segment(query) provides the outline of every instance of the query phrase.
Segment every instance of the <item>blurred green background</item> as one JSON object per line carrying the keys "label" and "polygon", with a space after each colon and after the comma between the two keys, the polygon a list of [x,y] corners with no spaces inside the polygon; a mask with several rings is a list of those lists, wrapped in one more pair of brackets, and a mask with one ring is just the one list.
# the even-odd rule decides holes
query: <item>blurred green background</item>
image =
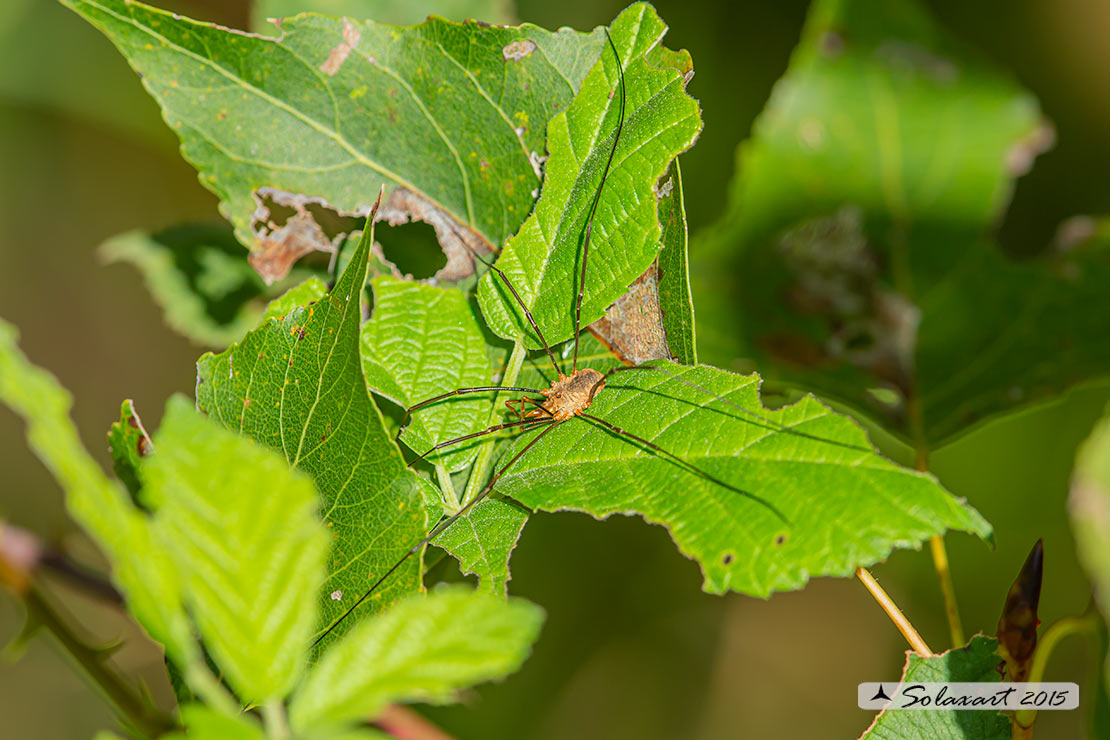
{"label": "blurred green background", "polygon": [[[550,615],[534,656],[517,676],[469,695],[463,705],[428,712],[460,738],[855,738],[872,718],[853,704],[856,682],[898,677],[905,643],[860,585],[852,580],[818,579],[803,591],[762,601],[733,594],[723,598],[701,594],[698,567],[678,555],[663,529],[620,517],[606,522],[568,514],[534,516],[512,561],[512,592],[540,603]],[[0,315],[21,328],[23,348],[33,361],[52,370],[75,397],[74,416],[88,447],[107,463],[105,433],[123,398],[132,397],[152,428],[168,394],[192,391],[195,360],[202,350],[169,331],[132,267],[100,265],[94,247],[117,232],[216,217],[215,199],[200,187],[139,81],[108,42],[71,12],[48,0],[5,0],[0,9]],[[1031,254],[1047,242],[1061,220],[1074,214],[1110,212],[1110,5],[1103,0],[933,0],[924,4],[945,27],[1012,73],[1036,96],[1057,130],[1057,143],[1020,181],[998,235],[1014,255]],[[1110,398],[1110,382],[1083,387],[1054,402],[985,424],[931,455],[932,468],[950,490],[972,502],[996,527],[996,550],[961,534],[947,538],[965,629],[993,633],[1006,591],[1034,540],[1044,537],[1046,561],[1041,617],[1044,623],[1084,610],[1090,597],[1066,521],[1065,496],[1075,448]],[[654,5],[671,27],[667,45],[691,50],[697,73],[688,90],[703,105],[706,130],[682,163],[691,233],[713,222],[723,209],[737,144],[744,139],[798,38],[807,3],[802,0],[661,0]],[[0,711],[7,737],[84,738],[114,723],[108,708],[46,641],[35,639],[19,662],[0,665]],[[22,423],[0,410],[0,448],[4,449],[0,516],[80,553],[90,549],[65,516],[60,490],[24,446]],[[935,650],[949,647],[940,596],[929,556],[901,551],[873,570]],[[156,696],[169,701],[158,652],[113,612],[66,592],[66,603],[99,642],[126,641],[115,661],[122,671],[145,676]],[[515,16],[543,26],[587,28],[609,22],[623,6],[621,2],[519,0]],[[167,1],[160,4],[201,19],[244,28],[251,13],[246,0]],[[1086,682],[1094,666],[1086,644],[1065,643],[1053,659],[1047,679]],[[1083,712],[1054,712],[1038,719],[1037,738],[1083,737]],[[0,640],[9,640],[21,626],[19,607],[0,597]],[[905,462],[906,450],[878,434],[886,452]],[[699,317],[726,326],[729,317]]]}

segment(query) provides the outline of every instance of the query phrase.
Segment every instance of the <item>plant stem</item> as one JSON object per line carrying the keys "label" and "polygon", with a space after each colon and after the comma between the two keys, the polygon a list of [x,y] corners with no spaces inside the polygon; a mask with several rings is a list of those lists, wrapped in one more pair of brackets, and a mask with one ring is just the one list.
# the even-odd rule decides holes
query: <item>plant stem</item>
{"label": "plant stem", "polygon": [[[934,535],[930,540],[930,550],[941,590],[952,647],[962,647],[966,642],[959,611],[943,535]],[[923,413],[920,400],[915,393],[908,401],[908,414],[915,445],[915,468],[922,472],[928,472],[928,451],[924,436]]]}
{"label": "plant stem", "polygon": [[375,720],[376,725],[393,737],[402,740],[454,740],[452,737],[413,710],[400,704],[391,704],[383,711],[382,715]]}
{"label": "plant stem", "polygon": [[459,509],[459,505],[458,494],[455,490],[450,475],[445,466],[438,462],[434,464],[438,483],[441,493],[441,500],[448,514],[455,514]]}
{"label": "plant stem", "polygon": [[[497,438],[495,434],[484,441],[481,445],[461,502],[462,506],[472,500],[485,484],[492,461],[492,454]],[[510,386],[515,384],[527,353],[523,343],[518,340],[514,345],[512,352],[501,380],[501,386]],[[489,421],[490,427],[498,422],[499,415],[499,398],[495,397],[491,410]]]}
{"label": "plant stem", "polygon": [[159,711],[149,703],[118,674],[107,665],[103,652],[89,646],[79,638],[55,608],[47,600],[33,582],[22,596],[28,612],[28,619],[45,627],[63,649],[86,674],[93,685],[97,688],[128,723],[148,736],[155,737],[176,727],[176,722],[172,717]]}
{"label": "plant stem", "polygon": [[[1048,628],[1038,642],[1032,658],[1028,679],[1029,683],[1040,683],[1043,679],[1048,661],[1056,645],[1066,637],[1075,634],[1097,635],[1099,615],[1093,607],[1081,616],[1062,618]],[[1036,709],[1025,709],[1014,712],[1014,738],[1031,736],[1031,730],[1037,714]],[[1029,733],[1025,735],[1017,735],[1019,727]]]}
{"label": "plant stem", "polygon": [[856,575],[883,609],[917,654],[924,658],[933,657],[933,653],[920,635],[885,591],[877,582],[869,571],[861,567],[857,568]]}
{"label": "plant stem", "polygon": [[288,740],[291,736],[284,709],[279,699],[262,705],[261,710],[267,738],[275,740]]}

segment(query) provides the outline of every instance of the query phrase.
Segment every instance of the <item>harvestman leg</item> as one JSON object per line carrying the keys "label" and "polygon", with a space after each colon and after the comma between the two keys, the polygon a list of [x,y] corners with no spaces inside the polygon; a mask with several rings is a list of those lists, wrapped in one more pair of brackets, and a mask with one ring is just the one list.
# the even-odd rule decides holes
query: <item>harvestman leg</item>
{"label": "harvestman leg", "polygon": [[401,422],[401,427],[405,424],[412,412],[442,400],[455,396],[473,393],[484,392],[498,392],[502,391],[540,394],[541,391],[529,388],[505,386],[484,386],[482,387],[476,387],[460,388],[438,396],[424,400],[406,409],[405,415]]}
{"label": "harvestman leg", "polygon": [[615,131],[614,140],[602,175],[601,182],[591,205],[585,232],[578,291],[575,309],[575,337],[572,375],[576,372],[581,329],[581,307],[584,293],[589,247],[593,226],[595,213],[611,167],[623,128],[626,99],[623,70],[619,54],[611,37],[606,29],[606,38],[614,54],[619,72],[620,84],[620,105],[618,125]]}
{"label": "harvestman leg", "polygon": [[584,419],[598,424],[619,436],[624,437],[644,446],[670,459],[688,471],[702,478],[741,495],[766,507],[786,524],[790,523],[777,507],[756,494],[723,481],[693,465],[679,456],[664,449],[652,442],[597,417],[583,413],[578,416]]}
{"label": "harvestman leg", "polygon": [[847,442],[825,438],[798,430],[790,426],[756,413],[696,383],[687,380],[665,370],[661,367],[652,365],[639,365],[637,366],[620,366],[608,371],[597,385],[592,393],[596,393],[602,382],[618,372],[637,370],[655,370],[661,372],[672,380],[697,390],[757,421],[746,420],[746,423],[772,431],[777,431],[828,444],[853,450],[870,453],[875,451],[869,448]]}
{"label": "harvestman leg", "polygon": [[313,642],[314,646],[326,637],[350,614],[413,555],[434,540],[461,517],[468,513],[473,507],[486,498],[503,475],[535,444],[558,424],[553,421],[532,422],[545,427],[519,451],[508,463],[495,473],[479,493],[456,513],[436,526],[428,535],[412,548],[371,585],[369,589]]}

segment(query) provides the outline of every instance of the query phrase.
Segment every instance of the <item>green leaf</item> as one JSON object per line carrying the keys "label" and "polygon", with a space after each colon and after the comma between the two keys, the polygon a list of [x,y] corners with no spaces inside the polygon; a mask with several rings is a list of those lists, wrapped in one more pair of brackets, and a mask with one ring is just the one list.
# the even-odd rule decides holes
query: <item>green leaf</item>
{"label": "green leaf", "polygon": [[[181,138],[183,154],[201,173],[201,182],[219,196],[221,212],[232,222],[238,240],[251,248],[264,271],[271,260],[278,274],[301,249],[330,248],[310,211],[302,217],[308,241],[288,242],[254,215],[268,198],[293,208],[315,202],[344,215],[366,214],[379,187],[385,184],[390,194],[382,213],[414,211],[411,200],[466,228],[488,245],[501,245],[532,209],[533,191],[540,181],[531,161],[543,150],[545,122],[568,103],[604,44],[602,33],[551,32],[529,25],[513,28],[454,23],[437,18],[409,29],[347,19],[302,15],[284,22],[280,40],[260,37],[194,21],[127,0],[63,0],[111,39],[143,78],[144,85],[162,106],[164,117]],[[279,241],[263,250],[258,237]]]}
{"label": "green leaf", "polygon": [[659,220],[662,227],[661,239],[662,247],[658,259],[658,281],[659,303],[668,344],[673,358],[683,365],[697,365],[694,316],[688,269],[687,248],[688,235],[679,163],[676,158],[662,184],[665,190],[669,183],[670,191],[659,199]]}
{"label": "green leaf", "polygon": [[319,277],[310,277],[285,292],[267,304],[266,308],[262,315],[260,323],[273,319],[280,319],[298,307],[313,303],[323,298],[328,292],[326,284]]}
{"label": "green leaf", "polygon": [[[1079,559],[1093,586],[1094,598],[1108,629],[1110,629],[1110,414],[1103,416],[1079,449],[1072,477],[1069,499],[1069,511]],[[1110,658],[1105,659],[1099,688],[1110,686]],[[1107,697],[1103,697],[1102,705],[1107,704]],[[1105,644],[1105,631],[1101,637]]]}
{"label": "green leaf", "polygon": [[[973,710],[883,710],[863,734],[859,740],[934,740],[941,737],[947,740],[1008,740],[1011,736],[1011,724],[1008,718],[996,712]],[[917,683],[940,682],[998,682],[1000,677],[996,670],[999,662],[994,639],[978,635],[966,647],[951,650],[934,657],[925,658],[909,653],[901,681]]]}
{"label": "green leaf", "polygon": [[190,626],[182,607],[179,581],[174,566],[157,540],[144,514],[133,506],[126,491],[107,477],[85,449],[69,416],[70,396],[49,373],[31,364],[18,348],[16,329],[0,319],[0,400],[26,420],[29,446],[52,473],[65,493],[68,512],[92,537],[108,557],[113,567],[113,579],[126,597],[129,609],[151,637],[164,645],[168,655],[181,664],[189,664],[197,657],[197,647],[192,639]]}
{"label": "green leaf", "polygon": [[114,471],[117,477],[127,488],[133,501],[141,503],[141,483],[138,476],[138,472],[142,459],[153,451],[151,440],[134,409],[132,400],[127,399],[122,402],[120,420],[112,424],[108,433],[109,452],[112,458]]}
{"label": "green leaf", "polygon": [[158,451],[141,469],[148,499],[156,504],[158,531],[171,550],[182,579],[184,596],[209,652],[239,697],[260,704],[283,698],[299,679],[304,668],[310,637],[318,621],[318,592],[326,576],[325,563],[331,539],[318,517],[318,495],[309,477],[290,469],[283,457],[198,415],[187,400],[179,396],[171,398],[156,438]]}
{"label": "green leaf", "polygon": [[[992,529],[977,512],[946,492],[932,476],[900,468],[874,452],[864,432],[847,418],[835,414],[811,396],[774,412],[763,408],[757,394],[758,376],[739,376],[707,366],[687,367],[657,361],[654,368],[612,376],[587,413],[651,442],[731,486],[747,492],[748,496],[687,471],[680,464],[579,416],[561,424],[524,455],[501,480],[497,489],[535,510],[580,510],[602,518],[615,513],[638,513],[648,521],[666,526],[682,552],[698,561],[705,577],[704,589],[715,594],[731,590],[765,597],[774,591],[801,588],[811,576],[845,576],[885,558],[895,548],[914,547],[951,527],[988,537]],[[523,434],[512,450],[516,452],[539,432]],[[784,520],[752,496],[774,505]]]}
{"label": "green leaf", "polygon": [[99,248],[99,253],[107,262],[126,262],[136,267],[143,276],[148,289],[163,312],[167,324],[178,333],[202,345],[224,346],[241,338],[258,319],[260,312],[259,300],[265,289],[263,282],[242,257],[242,252],[230,230],[223,224],[195,224],[168,229],[154,234],[135,231],[112,237]]}
{"label": "green leaf", "polygon": [[[702,127],[697,103],[685,93],[685,79],[678,69],[654,66],[652,61],[678,59],[681,55],[653,53],[667,28],[649,5],[640,3],[627,8],[611,25],[611,35],[620,57],[627,100],[624,125],[606,186],[602,192],[593,227],[583,305],[583,326],[597,320],[658,255],[660,230],[654,186],[675,156],[692,145]],[[606,46],[571,105],[548,123],[548,154],[542,193],[531,215],[498,257],[497,266],[506,274],[551,345],[573,336],[581,245],[589,213],[610,154],[620,114],[621,84],[613,51]],[[494,274],[486,274],[479,284],[479,301],[491,329],[502,338],[521,339],[532,349],[542,345],[508,290]]]}
{"label": "green leaf", "polygon": [[266,23],[266,19],[287,17],[308,11],[336,17],[347,17],[359,19],[371,19],[381,22],[399,25],[411,25],[420,23],[431,15],[441,16],[456,21],[471,19],[504,26],[513,22],[512,1],[508,0],[426,0],[420,3],[413,3],[408,0],[259,0],[254,7],[252,27],[263,33],[274,28]]}
{"label": "green leaf", "polygon": [[265,740],[266,736],[259,724],[246,715],[238,716],[230,716],[217,712],[202,704],[189,704],[181,707],[180,713],[185,732],[172,734],[165,736],[166,740]]}
{"label": "green leaf", "polygon": [[295,731],[374,718],[389,702],[421,700],[440,702],[449,700],[456,691],[479,682],[501,678],[519,668],[538,634],[544,614],[538,607],[520,599],[499,600],[458,587],[440,589],[425,597],[412,597],[367,620],[324,653],[294,697],[290,706],[290,722]]}
{"label": "green leaf", "polygon": [[[426,532],[425,496],[431,497],[428,485],[406,468],[399,450],[384,430],[382,416],[370,398],[360,367],[358,334],[361,317],[361,292],[373,233],[367,228],[355,257],[325,300],[296,309],[280,319],[270,319],[220,355],[206,354],[198,361],[197,406],[225,426],[280,451],[291,466],[309,474],[323,498],[323,516],[335,539],[323,595],[322,626],[330,626],[376,578],[400,559]],[[420,558],[411,558],[368,602],[378,608],[420,587]]]}
{"label": "green leaf", "polygon": [[496,497],[490,497],[477,504],[436,538],[435,545],[445,550],[460,563],[461,572],[478,576],[480,590],[495,594],[504,595],[511,576],[509,572],[509,559],[527,520],[530,512],[514,502]]}
{"label": "green leaf", "polygon": [[[837,396],[916,444],[935,448],[976,421],[1110,370],[1110,353],[1096,328],[1106,323],[1101,289],[1110,273],[1110,253],[1096,242],[1031,261],[1012,261],[982,235],[996,223],[1014,182],[1049,141],[1034,98],[949,38],[910,0],[882,3],[820,1],[814,4],[788,71],[740,152],[727,215],[700,239],[694,268],[702,357],[735,368],[740,355],[772,379]],[[1089,221],[1070,224],[1071,232],[1098,232]]]}
{"label": "green leaf", "polygon": [[[372,282],[374,293],[374,315],[362,326],[361,337],[362,368],[370,389],[405,408],[453,389],[491,385],[491,369],[481,328],[467,297],[460,291],[385,277],[376,277]],[[475,394],[456,397],[415,412],[403,435],[404,443],[418,454],[426,453],[437,443],[478,431],[485,427],[490,413],[491,396]],[[453,446],[427,460],[444,466],[450,472],[461,470],[473,461],[477,451],[477,442]]]}

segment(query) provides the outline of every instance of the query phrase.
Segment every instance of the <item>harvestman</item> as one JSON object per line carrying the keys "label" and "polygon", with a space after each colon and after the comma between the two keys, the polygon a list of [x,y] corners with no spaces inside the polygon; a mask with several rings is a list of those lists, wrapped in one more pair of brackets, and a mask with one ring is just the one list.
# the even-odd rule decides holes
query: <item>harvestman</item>
{"label": "harvestman", "polygon": [[[436,451],[452,445],[509,429],[525,431],[543,429],[493,475],[478,493],[455,513],[436,526],[370,586],[367,591],[317,638],[316,643],[322,640],[353,612],[402,565],[488,496],[502,476],[542,438],[554,428],[576,417],[586,420],[670,460],[692,474],[752,500],[767,508],[786,524],[786,518],[774,505],[754,494],[719,479],[650,441],[586,412],[612,375],[627,370],[651,370],[662,371],[678,382],[703,392],[757,420],[749,423],[836,445],[871,452],[869,449],[804,433],[753,412],[699,385],[671,374],[661,367],[652,365],[618,366],[603,374],[592,368],[577,369],[581,323],[581,309],[594,216],[611,167],[624,124],[626,99],[623,67],[614,43],[606,31],[607,41],[616,59],[619,76],[620,109],[613,141],[598,189],[591,204],[583,239],[582,257],[575,308],[574,346],[571,374],[565,374],[529,310],[508,278],[501,270],[471,249],[473,255],[495,273],[511,294],[539,339],[557,375],[550,388],[540,389],[506,386],[486,386],[457,389],[420,402],[407,409],[402,426],[414,411],[459,395],[478,393],[519,392],[542,396],[542,399],[523,397],[505,402],[507,407],[519,416],[520,420],[495,425],[483,430],[438,443],[412,461],[409,467]],[[534,407],[526,412],[525,403]]]}

